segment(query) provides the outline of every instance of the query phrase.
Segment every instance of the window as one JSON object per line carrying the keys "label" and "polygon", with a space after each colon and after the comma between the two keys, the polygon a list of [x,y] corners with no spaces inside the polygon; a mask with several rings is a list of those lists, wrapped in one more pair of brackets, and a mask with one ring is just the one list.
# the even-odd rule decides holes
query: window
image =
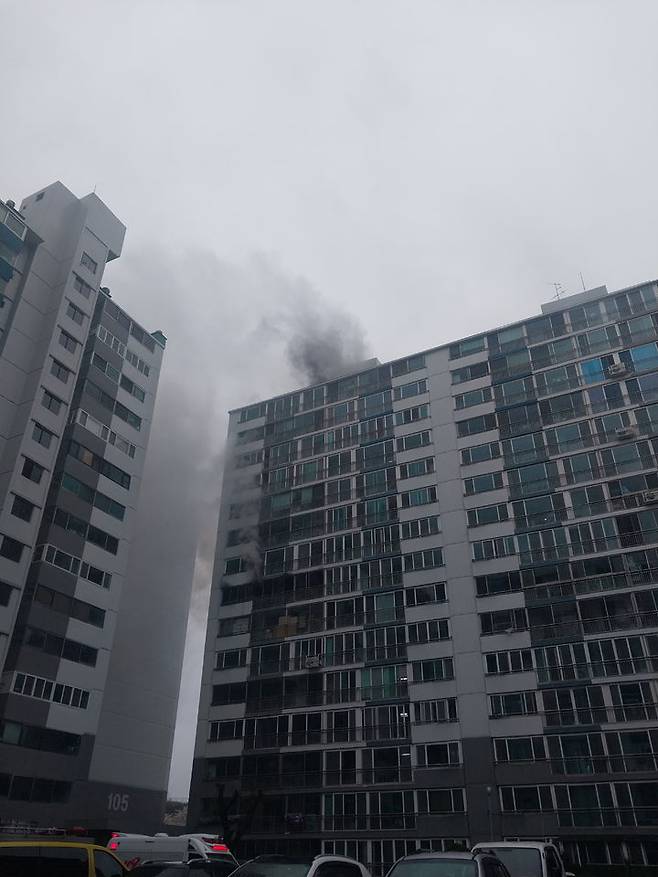
{"label": "window", "polygon": [[120,382],[121,387],[141,402],[145,401],[145,391],[124,375],[121,375]]}
{"label": "window", "polygon": [[432,440],[430,430],[426,430],[421,432],[411,434],[397,438],[396,443],[397,451],[399,452],[416,449],[431,444]]}
{"label": "window", "polygon": [[96,329],[96,335],[102,342],[116,352],[119,356],[128,358],[126,350],[125,344],[105,328],[103,325],[99,324]]}
{"label": "window", "polygon": [[239,649],[217,652],[216,656],[215,669],[220,670],[224,670],[233,669],[246,666],[247,658],[247,649]]}
{"label": "window", "polygon": [[481,631],[482,635],[486,635],[500,633],[511,633],[528,629],[528,622],[525,608],[516,608],[484,613],[480,614]]}
{"label": "window", "polygon": [[404,479],[413,477],[417,477],[433,473],[435,470],[435,464],[434,457],[428,457],[401,464],[399,465],[399,478]]}
{"label": "window", "polygon": [[444,618],[427,621],[418,622],[408,626],[408,639],[410,644],[415,644],[450,639],[450,628],[448,618]]}
{"label": "window", "polygon": [[51,374],[63,383],[67,383],[69,379],[71,372],[68,368],[61,363],[54,359],[53,358],[51,366]]}
{"label": "window", "polygon": [[396,401],[401,400],[427,392],[427,379],[423,379],[402,385],[394,388],[394,398]]}
{"label": "window", "polygon": [[455,395],[454,400],[455,408],[458,410],[489,402],[492,398],[492,391],[490,387],[486,387]]}
{"label": "window", "polygon": [[[43,651],[48,654],[78,663],[94,666],[96,665],[98,650],[70,639],[61,637],[33,627],[29,627],[25,629],[24,645]],[[72,690],[70,686],[63,686],[58,683],[53,690],[53,702],[66,702],[65,705],[69,705],[72,695]]]}
{"label": "window", "polygon": [[552,812],[554,808],[550,785],[542,786],[504,786],[500,787],[501,805],[503,811],[522,812]]}
{"label": "window", "polygon": [[149,351],[152,352],[155,350],[155,340],[143,329],[133,322],[130,322],[130,334]]}
{"label": "window", "polygon": [[477,507],[467,511],[468,526],[473,527],[502,522],[509,519],[507,504],[503,503],[493,505]]}
{"label": "window", "polygon": [[443,556],[443,552],[441,548],[433,548],[404,555],[404,568],[405,572],[417,571],[419,570],[440,567],[444,565]]}
{"label": "window", "polygon": [[412,663],[412,678],[415,683],[421,682],[450,680],[454,678],[453,658],[438,658],[421,661],[416,661]]}
{"label": "window", "polygon": [[449,346],[449,355],[450,359],[460,358],[475,353],[485,350],[485,340],[484,336],[474,338],[466,339]]}
{"label": "window", "polygon": [[413,704],[414,710],[414,721],[419,724],[456,722],[458,719],[457,698],[445,698],[436,700],[418,701]]}
{"label": "window", "polygon": [[514,693],[489,695],[490,713],[490,718],[499,718],[522,715],[528,715],[537,713],[536,697],[534,692],[530,691],[523,691]]}
{"label": "window", "polygon": [[221,685],[213,685],[211,706],[224,705],[235,703],[241,704],[246,702],[246,682],[232,683]]}
{"label": "window", "polygon": [[450,788],[444,789],[417,790],[419,812],[430,813],[453,813],[464,812],[464,792],[462,788]]}
{"label": "window", "polygon": [[45,470],[41,465],[26,457],[22,467],[21,473],[25,478],[39,484]]}
{"label": "window", "polygon": [[414,507],[425,504],[429,504],[437,501],[437,488],[434,486],[429,486],[406,492],[401,492],[402,508]]}
{"label": "window", "polygon": [[64,347],[68,351],[74,354],[76,351],[79,342],[72,336],[63,330],[60,330],[59,341],[60,345]]}
{"label": "window", "polygon": [[485,664],[485,670],[488,675],[503,675],[511,673],[530,671],[533,669],[532,653],[530,649],[518,649],[514,650],[488,653],[484,654]]}
{"label": "window", "polygon": [[126,472],[103,458],[94,453],[89,449],[72,439],[69,443],[68,454],[116,483],[126,490],[130,490],[131,480],[130,475]]}
{"label": "window", "polygon": [[499,442],[491,442],[464,449],[461,452],[461,461],[462,465],[470,465],[495,459],[501,456],[500,446]]}
{"label": "window", "polygon": [[86,252],[83,252],[81,258],[80,264],[88,270],[93,274],[96,274],[98,266],[97,262],[90,257]]}
{"label": "window", "polygon": [[457,422],[457,434],[459,438],[497,429],[497,425],[496,414],[487,414]]}
{"label": "window", "polygon": [[502,472],[498,471],[472,477],[473,478],[464,479],[465,493],[467,496],[499,489],[503,487],[503,476]]}
{"label": "window", "polygon": [[84,282],[78,275],[74,275],[73,285],[75,290],[83,296],[84,298],[89,299],[93,289],[90,285]]}
{"label": "window", "polygon": [[472,557],[474,561],[481,561],[516,555],[515,536],[508,536],[491,539],[478,541],[472,543]]}
{"label": "window", "polygon": [[49,430],[37,423],[34,423],[33,432],[32,436],[35,441],[46,448],[50,447],[54,434]]}
{"label": "window", "polygon": [[62,551],[54,546],[46,544],[37,546],[35,550],[33,560],[49,563],[75,575],[79,575],[95,584],[108,589],[111,584],[111,574],[103,571],[85,562],[81,562],[81,559]]}
{"label": "window", "polygon": [[435,515],[400,523],[400,533],[401,539],[421,538],[440,533],[440,517]]}
{"label": "window", "polygon": [[[58,683],[51,680],[22,673],[15,673],[11,689],[12,693],[24,696],[58,703],[75,708],[86,709],[88,705],[90,695],[89,691]],[[67,693],[64,699],[65,689]]]}
{"label": "window", "polygon": [[489,374],[489,365],[488,361],[483,361],[451,372],[452,384],[458,384],[485,377]]}
{"label": "window", "polygon": [[125,353],[125,359],[147,378],[150,373],[150,367],[139,357],[128,349]]}
{"label": "window", "polygon": [[43,407],[50,411],[55,415],[58,415],[61,408],[62,402],[61,400],[48,391],[44,389],[41,403]]}
{"label": "window", "polygon": [[124,519],[126,508],[122,505],[99,491],[97,491],[65,472],[61,475],[61,484],[64,489],[76,495],[86,502],[94,506],[104,512],[121,521]]}
{"label": "window", "polygon": [[602,689],[598,686],[581,686],[572,688],[563,688],[555,690],[543,690],[542,695],[545,714],[545,722],[547,727],[578,725],[591,725],[609,721],[603,698]]}
{"label": "window", "polygon": [[104,627],[105,611],[97,607],[42,585],[37,585],[35,590],[34,601],[55,611],[68,615],[81,621],[100,628]]}
{"label": "window", "polygon": [[[220,619],[219,623],[218,634],[221,637],[245,634],[249,632],[251,624],[251,616],[238,616],[228,618]],[[282,626],[287,629],[285,621]]]}
{"label": "window", "polygon": [[476,576],[476,595],[479,597],[485,597],[503,593],[507,593],[521,590],[521,584],[520,573],[517,571],[507,571],[500,573],[493,573],[488,575]]}
{"label": "window", "polygon": [[109,427],[97,420],[85,411],[81,409],[77,409],[75,413],[75,421],[95,435],[113,446],[130,457],[134,459],[136,451],[136,446],[119,434],[109,429]]}
{"label": "window", "polygon": [[95,873],[95,877],[123,877],[125,872],[123,866],[115,859],[107,853],[95,849],[94,853]]}
{"label": "window", "polygon": [[623,683],[610,685],[610,690],[614,707],[614,715],[615,721],[625,722],[655,720],[658,715],[650,682],[635,682],[633,683]]}
{"label": "window", "polygon": [[17,563],[20,562],[25,545],[8,536],[4,536],[0,545],[0,556]]}
{"label": "window", "polygon": [[208,740],[211,742],[216,742],[222,740],[239,739],[243,739],[243,720],[238,720],[220,721],[210,722]]}
{"label": "window", "polygon": [[22,497],[14,494],[14,497],[11,509],[11,514],[25,521],[30,522],[35,505]]}
{"label": "window", "polygon": [[401,376],[420,369],[425,368],[425,357],[421,354],[396,362],[391,365],[391,375],[393,378]]}
{"label": "window", "polygon": [[84,521],[70,514],[59,508],[53,507],[48,512],[49,517],[55,525],[59,526],[80,536],[84,539],[113,554],[117,554],[119,545],[119,540],[115,537],[98,528],[88,524]]}
{"label": "window", "polygon": [[494,747],[495,759],[497,763],[538,761],[546,759],[545,742],[542,736],[516,737],[494,739]]}
{"label": "window", "polygon": [[446,582],[440,582],[431,584],[418,586],[414,588],[405,588],[406,604],[408,607],[425,605],[436,602],[443,602],[447,599],[446,592]]}
{"label": "window", "polygon": [[403,425],[423,419],[428,418],[430,409],[428,404],[417,406],[400,411],[394,413],[395,425]]}
{"label": "window", "polygon": [[434,767],[441,767],[452,766],[461,764],[461,758],[460,745],[458,741],[448,742],[416,746],[419,766]]}
{"label": "window", "polygon": [[[66,314],[72,321],[81,326],[83,323],[86,315],[83,311],[71,302],[69,301],[67,305]],[[60,344],[61,342],[61,336],[60,338]],[[72,336],[68,336],[69,338]]]}

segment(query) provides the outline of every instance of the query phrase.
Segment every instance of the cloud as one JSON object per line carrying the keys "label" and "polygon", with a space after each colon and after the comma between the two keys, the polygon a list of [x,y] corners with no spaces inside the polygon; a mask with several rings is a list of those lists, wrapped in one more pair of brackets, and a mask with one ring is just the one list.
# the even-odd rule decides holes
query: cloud
{"label": "cloud", "polygon": [[[151,632],[151,650],[182,650],[184,615],[189,601],[189,621],[171,783],[172,794],[185,797],[192,754],[210,582],[212,577],[228,410],[320,379],[329,370],[346,367],[367,357],[363,328],[346,313],[329,303],[307,280],[289,274],[270,257],[254,256],[237,265],[220,260],[211,251],[197,250],[173,256],[153,247],[137,252],[128,251],[111,271],[114,298],[150,328],[161,328],[168,337],[140,500],[132,576],[157,580],[163,599],[178,607],[169,629]],[[130,306],[131,290],[140,304],[137,313]]]}

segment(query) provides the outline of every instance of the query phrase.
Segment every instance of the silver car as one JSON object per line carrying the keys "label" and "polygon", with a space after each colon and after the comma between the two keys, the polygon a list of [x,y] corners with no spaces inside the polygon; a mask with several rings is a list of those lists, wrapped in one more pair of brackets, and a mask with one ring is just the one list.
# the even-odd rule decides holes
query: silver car
{"label": "silver car", "polygon": [[510,877],[509,873],[501,861],[493,855],[485,853],[455,852],[421,852],[402,857],[389,871],[387,877]]}

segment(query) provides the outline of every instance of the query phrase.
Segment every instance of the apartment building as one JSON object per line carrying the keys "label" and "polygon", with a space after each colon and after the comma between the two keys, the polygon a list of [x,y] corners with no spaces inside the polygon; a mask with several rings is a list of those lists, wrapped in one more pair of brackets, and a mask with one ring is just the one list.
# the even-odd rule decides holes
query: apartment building
{"label": "apartment building", "polygon": [[126,228],[94,193],[79,199],[58,182],[25,199],[18,210],[12,201],[0,206],[0,822],[33,822],[39,825],[158,826],[166,794],[169,754],[155,771],[147,753],[167,749],[158,736],[161,717],[155,703],[148,726],[128,700],[119,708],[116,697],[126,676],[122,659],[113,656],[113,643],[122,640],[123,626],[137,609],[143,613],[144,637],[133,646],[132,683],[142,684],[144,701],[155,701],[159,680],[140,677],[140,652],[149,649],[148,615],[138,601],[142,583],[128,576],[132,535],[165,339],[161,331],[147,332],[120,307],[101,283],[106,264],[120,255]]}
{"label": "apartment building", "polygon": [[379,876],[397,857],[418,848],[449,849],[492,838],[558,838],[570,862],[658,864],[658,750],[658,283],[650,282],[609,294],[604,286],[546,304],[538,316],[383,365],[373,362],[352,374],[232,412],[209,617],[190,807],[191,826],[237,826],[245,833],[241,852],[344,853],[357,856]]}

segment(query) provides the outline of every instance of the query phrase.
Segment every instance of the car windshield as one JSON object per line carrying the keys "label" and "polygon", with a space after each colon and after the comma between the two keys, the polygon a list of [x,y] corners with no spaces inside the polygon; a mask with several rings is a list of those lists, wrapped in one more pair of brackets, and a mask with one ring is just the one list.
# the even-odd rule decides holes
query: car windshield
{"label": "car windshield", "polygon": [[283,862],[261,861],[252,861],[245,864],[233,872],[234,877],[306,877],[310,868],[310,862]]}
{"label": "car windshield", "polygon": [[474,861],[462,859],[438,858],[404,860],[396,864],[388,877],[477,877],[477,865]]}
{"label": "car windshield", "polygon": [[541,877],[542,873],[542,866],[540,853],[538,849],[519,847],[494,847],[488,847],[503,863],[507,868],[510,873],[511,877]]}

